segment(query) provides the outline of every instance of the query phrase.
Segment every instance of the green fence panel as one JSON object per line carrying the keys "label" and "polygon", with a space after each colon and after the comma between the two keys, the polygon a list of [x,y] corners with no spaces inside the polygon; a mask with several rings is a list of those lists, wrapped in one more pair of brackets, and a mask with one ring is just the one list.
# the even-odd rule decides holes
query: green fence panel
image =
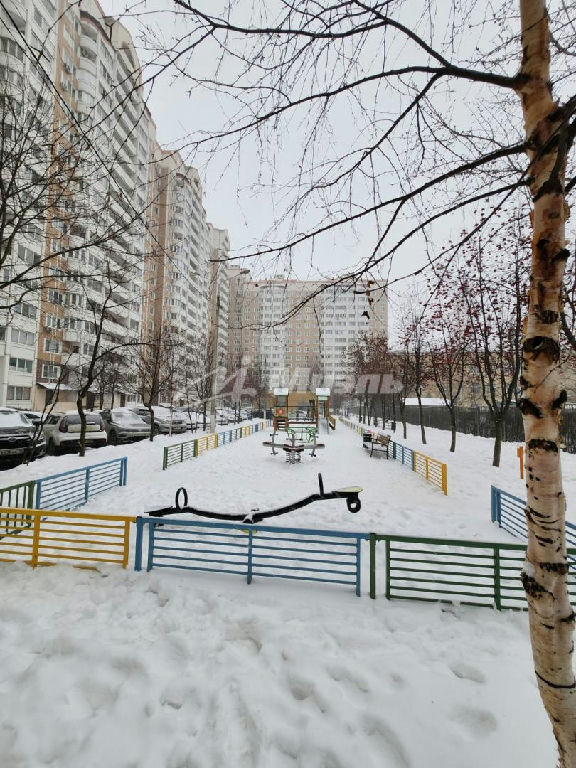
{"label": "green fence panel", "polygon": [[[376,543],[385,541],[385,594],[388,599],[403,599],[433,602],[456,602],[473,605],[495,607],[499,609],[526,609],[527,605],[520,575],[525,558],[526,545],[373,534],[370,543],[370,597],[376,598]],[[568,584],[572,602],[576,605],[576,564],[572,564],[576,550],[571,548],[567,551],[571,556]]]}

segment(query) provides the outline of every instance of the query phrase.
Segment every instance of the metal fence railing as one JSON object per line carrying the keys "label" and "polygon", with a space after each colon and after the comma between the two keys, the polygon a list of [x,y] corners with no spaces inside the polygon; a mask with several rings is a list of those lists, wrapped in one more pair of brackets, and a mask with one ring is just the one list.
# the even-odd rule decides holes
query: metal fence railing
{"label": "metal fence railing", "polygon": [[[447,464],[414,450],[392,440],[390,441],[391,452],[389,449],[389,456],[406,466],[408,466],[428,482],[440,488],[445,495],[447,495]],[[346,426],[353,429],[360,434],[366,433],[375,434],[384,434],[379,431],[358,424],[342,417],[339,418]]]}
{"label": "metal fence railing", "polygon": [[[33,566],[66,561],[84,567],[107,563],[127,566],[130,542],[130,522],[137,522],[134,569],[172,568],[243,576],[249,584],[255,578],[276,578],[348,586],[361,595],[362,549],[364,542],[369,541],[370,597],[376,598],[378,574],[384,560],[384,594],[387,599],[458,603],[507,609],[526,609],[527,605],[520,575],[525,558],[526,545],[343,531],[306,529],[166,518],[93,515],[67,511],[0,508],[0,527],[6,531],[6,520],[31,520],[29,525],[18,527],[14,525],[0,537],[0,561],[23,561]],[[576,546],[568,549],[568,586],[572,602],[576,605]],[[380,550],[379,543],[384,543],[385,553]]]}
{"label": "metal fence railing", "polygon": [[[370,597],[376,598],[376,546],[378,542],[385,542],[386,555],[385,572],[385,595],[387,599],[403,599],[433,602],[456,602],[472,605],[494,607],[498,609],[527,609],[527,604],[520,574],[525,559],[526,545],[372,534],[370,540]],[[576,567],[570,564],[568,584],[572,603],[576,602]],[[571,555],[576,554],[576,547],[568,550]]]}
{"label": "metal fence railing", "polygon": [[30,518],[31,524],[27,528],[14,531],[0,539],[0,560],[10,562],[23,561],[33,566],[51,564],[63,560],[79,565],[95,565],[102,563],[116,564],[126,568],[128,563],[130,538],[130,523],[135,521],[135,517],[106,515],[96,515],[57,510],[20,510],[0,507],[0,526],[5,519],[20,515]]}
{"label": "metal fence railing", "polygon": [[[491,486],[491,516],[492,522],[496,522],[499,526],[515,537],[525,540],[529,537],[525,515],[526,501],[494,486]],[[568,546],[576,547],[576,525],[566,521],[566,542]]]}
{"label": "metal fence railing", "polygon": [[357,595],[361,595],[361,541],[369,538],[369,534],[361,533],[239,524],[138,517],[137,524],[135,570],[140,571],[144,562],[147,570],[165,567],[207,572],[227,573],[244,576],[249,584],[254,577],[278,578],[329,583],[354,587]]}
{"label": "metal fence railing", "polygon": [[6,487],[0,489],[0,507],[27,508],[34,508],[34,502],[35,480]]}
{"label": "metal fence railing", "polygon": [[35,481],[27,481],[29,482],[14,485],[0,489],[0,507],[16,508],[16,513],[0,515],[0,537],[21,531],[23,529],[31,526],[31,516],[20,511],[24,508],[31,509],[34,505]]}
{"label": "metal fence railing", "polygon": [[[455,411],[457,430],[460,433],[490,438],[495,438],[495,427],[488,408],[484,406],[456,406]],[[521,411],[515,407],[514,402],[503,417],[503,442],[524,442],[524,428]],[[560,428],[561,439],[565,450],[570,453],[576,453],[576,408],[572,405],[564,408]],[[444,430],[451,431],[451,417],[448,409],[445,405],[423,406],[422,413],[424,426]],[[420,425],[420,411],[417,405],[406,405],[404,411],[406,422],[415,425]]]}
{"label": "metal fence railing", "polygon": [[126,485],[127,477],[127,457],[109,461],[61,473],[36,480],[35,499],[35,508],[40,509],[61,509],[68,510],[76,508],[87,502],[89,498],[99,493],[114,487]]}
{"label": "metal fence railing", "polygon": [[165,447],[163,451],[163,470],[173,465],[199,456],[208,451],[255,433],[264,429],[268,426],[272,426],[272,421],[263,421],[255,424],[242,427],[238,427],[228,430],[207,435],[191,440]]}

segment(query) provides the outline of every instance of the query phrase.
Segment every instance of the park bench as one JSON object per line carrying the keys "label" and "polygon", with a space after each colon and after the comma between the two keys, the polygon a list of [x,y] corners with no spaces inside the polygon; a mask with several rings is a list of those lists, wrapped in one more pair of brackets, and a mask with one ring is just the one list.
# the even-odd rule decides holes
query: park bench
{"label": "park bench", "polygon": [[366,432],[363,435],[363,447],[370,451],[370,456],[373,456],[374,452],[384,453],[387,459],[389,458],[390,436],[386,435],[382,435]]}

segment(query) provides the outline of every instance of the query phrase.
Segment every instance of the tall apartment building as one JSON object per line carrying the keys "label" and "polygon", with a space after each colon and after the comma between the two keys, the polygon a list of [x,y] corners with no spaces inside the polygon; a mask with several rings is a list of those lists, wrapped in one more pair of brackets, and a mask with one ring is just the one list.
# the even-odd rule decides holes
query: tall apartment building
{"label": "tall apartment building", "polygon": [[370,281],[343,283],[327,289],[322,282],[287,280],[281,276],[256,282],[250,279],[249,271],[231,267],[230,272],[230,311],[229,354],[239,360],[243,356],[250,358],[268,381],[270,386],[293,386],[304,389],[310,384],[333,386],[343,385],[349,375],[347,355],[356,339],[363,333],[388,334],[388,306],[385,292]]}
{"label": "tall apartment building", "polygon": [[209,316],[209,245],[206,215],[202,202],[202,185],[197,171],[184,163],[178,153],[164,151],[156,144],[153,149],[150,170],[152,176],[149,239],[148,253],[145,260],[143,329],[142,338],[155,338],[160,334],[173,337],[181,337],[184,342],[207,337]]}
{"label": "tall apartment building", "polygon": [[119,22],[104,15],[96,0],[87,0],[81,5],[67,5],[58,25],[58,48],[55,73],[54,144],[63,136],[69,139],[69,156],[75,167],[69,225],[62,213],[48,224],[46,254],[60,254],[45,263],[40,312],[35,407],[42,408],[56,386],[60,389],[60,401],[73,403],[94,351],[95,337],[101,327],[100,350],[112,349],[110,375],[120,376],[117,386],[124,395],[130,387],[130,374],[125,345],[139,340],[148,201],[148,172],[151,136],[154,127],[142,98],[139,63],[129,34]]}
{"label": "tall apartment building", "polygon": [[[26,294],[20,302],[8,295],[0,312],[0,403],[41,409],[57,392],[61,407],[73,406],[95,350],[108,351],[109,370],[102,369],[87,399],[90,405],[111,376],[119,401],[136,396],[134,348],[157,334],[186,339],[209,338],[212,251],[227,252],[227,234],[208,226],[202,202],[202,187],[197,171],[185,164],[177,153],[166,152],[157,144],[155,124],[143,100],[139,62],[129,33],[117,19],[106,16],[96,0],[83,0],[81,5],[61,0],[58,8],[51,0],[9,0],[2,12],[6,34],[0,38],[0,92],[3,107],[16,89],[15,101],[42,101],[44,141],[24,171],[42,178],[42,163],[61,170],[46,191],[52,202],[18,235],[2,262],[4,282],[27,268]],[[226,345],[228,283],[217,270],[221,310],[219,315],[221,345]],[[2,231],[0,242],[11,240]],[[7,284],[5,294],[15,289]]]}
{"label": "tall apartment building", "polygon": [[227,362],[228,348],[228,343],[230,284],[227,267],[227,263],[230,247],[228,231],[216,228],[208,222],[208,238],[210,258],[209,311],[210,324],[213,342],[217,338],[217,350],[216,359],[219,364]]}
{"label": "tall apartment building", "polygon": [[[37,362],[38,324],[40,313],[39,295],[34,291],[34,281],[38,277],[46,240],[46,217],[27,214],[29,202],[17,187],[30,189],[32,179],[37,177],[40,181],[30,192],[36,195],[37,208],[44,214],[48,205],[48,189],[42,185],[52,158],[48,139],[52,118],[52,105],[38,99],[45,91],[44,78],[54,78],[58,37],[56,23],[58,10],[52,0],[7,0],[0,8],[0,129],[2,133],[2,154],[3,208],[10,216],[3,217],[0,232],[0,257],[1,261],[0,318],[0,404],[31,406]],[[18,219],[19,225],[11,227],[10,214]],[[10,282],[19,278],[21,282],[18,286]],[[41,54],[40,65],[34,60]],[[10,184],[10,177],[16,184]]]}

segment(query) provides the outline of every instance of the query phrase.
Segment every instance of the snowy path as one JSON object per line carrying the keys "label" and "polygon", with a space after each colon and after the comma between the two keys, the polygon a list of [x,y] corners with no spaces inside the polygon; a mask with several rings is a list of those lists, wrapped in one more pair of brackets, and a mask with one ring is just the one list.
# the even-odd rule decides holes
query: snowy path
{"label": "snowy path", "polygon": [[[241,578],[163,571],[144,573],[102,568],[101,574],[62,566],[33,570],[21,565],[0,566],[3,599],[0,608],[0,751],[2,768],[357,768],[507,768],[512,765],[534,768],[554,764],[554,745],[533,678],[525,614],[359,598],[345,588],[261,580],[248,587]],[[263,448],[258,434],[162,472],[160,442],[92,452],[85,464],[125,454],[129,456],[128,486],[97,496],[83,511],[134,514],[171,503],[176,486],[186,485],[198,506],[239,511],[278,505],[314,492],[320,470],[327,489],[355,484],[364,486],[362,512],[352,516],[341,501],[322,502],[278,520],[278,524],[510,541],[489,522],[489,483],[521,494],[514,446],[506,446],[501,470],[489,467],[490,440],[462,439],[456,456],[449,456],[449,498],[398,463],[367,457],[355,433],[340,425],[320,457],[292,467]],[[430,433],[429,454],[442,459],[446,433]],[[573,484],[574,457],[567,457],[568,485]],[[76,456],[59,460],[59,471],[76,464]]]}
{"label": "snowy path", "polygon": [[264,432],[208,452],[197,459],[175,465],[161,472],[161,450],[136,456],[129,455],[128,485],[94,498],[82,511],[140,515],[147,510],[172,504],[176,489],[182,485],[188,489],[191,503],[200,508],[239,513],[274,507],[297,500],[318,490],[317,474],[321,471],[326,491],[357,484],[365,489],[361,493],[362,509],[358,514],[350,514],[341,500],[323,502],[272,520],[270,524],[404,534],[509,541],[510,537],[493,526],[490,520],[490,482],[475,474],[463,477],[460,470],[449,464],[449,494],[446,498],[442,492],[399,463],[367,455],[358,435],[340,425],[334,434],[323,436],[326,446],[315,459],[305,454],[300,465],[289,465],[282,455],[272,456],[269,449],[260,444],[269,434]]}

